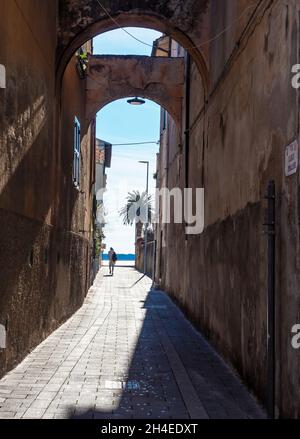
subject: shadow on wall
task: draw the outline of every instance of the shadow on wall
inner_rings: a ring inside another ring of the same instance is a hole
[[[3,132],[7,140],[5,169],[1,168],[0,215],[0,241],[1,245],[0,256],[0,324],[5,326],[7,334],[7,345],[5,350],[0,350],[0,376],[17,364],[27,352],[37,345],[73,312],[79,305],[78,300],[72,300],[69,309],[65,306],[60,309],[56,306],[56,299],[57,269],[58,265],[70,266],[70,250],[61,248],[62,244],[67,245],[73,238],[64,236],[50,224],[51,209],[56,201],[53,194],[55,172],[54,168],[52,134],[52,115],[43,97],[38,97],[34,102],[32,109],[20,109],[20,117],[16,119],[14,127],[26,136],[25,145],[18,143],[18,135],[14,141],[8,139],[13,134],[10,128]],[[74,191],[74,195],[70,199],[70,208],[72,213],[79,194]],[[25,153],[21,155],[21,146]],[[71,228],[70,222],[66,230]],[[8,117],[6,123],[11,123]],[[18,318],[22,313],[22,319]]]

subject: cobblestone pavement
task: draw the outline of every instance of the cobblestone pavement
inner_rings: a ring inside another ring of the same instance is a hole
[[[152,283],[131,267],[116,268],[115,277],[108,277],[106,267],[98,276],[82,308],[69,320],[27,356],[23,362],[0,381],[0,418],[94,418],[98,419],[133,418],[182,418],[202,419],[209,418],[262,418],[264,414],[241,383],[202,337],[189,323],[164,293],[155,291],[149,292]]]

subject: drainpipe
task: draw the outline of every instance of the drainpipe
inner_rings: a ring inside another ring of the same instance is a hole
[[[155,288],[156,270],[156,261],[157,243],[157,239],[155,239],[153,243],[153,268],[152,283],[152,287],[150,288],[154,289]]]
[[[186,54],[185,73],[185,121],[184,142],[184,146],[185,168],[185,188],[189,188],[189,161],[190,139],[190,102],[191,80],[191,58],[189,53]],[[187,243],[188,238],[188,234],[187,236],[185,232],[185,239]],[[185,230],[187,225],[186,223],[185,223]]]
[[[191,83],[190,79],[191,69],[191,58],[189,53],[186,54],[185,73],[185,132],[184,130],[185,140],[184,144],[185,146],[185,187],[188,188],[189,186],[189,159],[190,137],[190,97]]]
[[[275,181],[270,181],[268,185],[267,195],[266,198],[268,202],[267,217],[267,222],[265,225],[268,229],[267,233],[268,239],[268,293],[267,314],[268,312],[267,321],[268,324],[267,329],[267,403],[268,417],[274,420],[275,414],[275,342],[275,312],[276,308],[275,301],[275,243],[276,238],[275,219],[275,203],[276,199],[275,190]]]

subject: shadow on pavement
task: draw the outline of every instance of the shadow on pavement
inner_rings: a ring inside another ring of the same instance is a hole
[[[96,404],[91,406],[70,406],[69,418],[76,419],[189,419],[200,419],[203,412],[205,417],[219,419],[264,418],[263,413],[243,385],[198,332],[191,325],[163,292],[152,290],[147,295],[146,301],[142,300],[141,295],[137,295],[136,300],[138,309],[145,313],[139,336],[133,354],[128,360],[128,367],[126,371],[118,366],[108,375],[101,376],[98,389]],[[124,360],[124,354],[120,353],[120,359]],[[196,409],[199,402],[202,408]]]

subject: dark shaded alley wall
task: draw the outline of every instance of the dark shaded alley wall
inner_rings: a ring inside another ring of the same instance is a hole
[[[280,1],[260,2],[265,6],[250,22],[245,15],[231,30],[210,44],[209,53],[211,87],[206,100],[198,71],[192,61],[191,74],[188,173],[188,187],[205,187],[205,232],[198,236],[185,236],[184,225],[171,225],[159,227],[157,233],[158,246],[156,278],[161,284],[185,310],[188,315],[239,373],[262,402],[266,402],[267,377],[267,238],[264,232],[266,202],[264,198],[269,180],[275,179],[277,193],[276,210],[277,219],[276,270],[276,410],[282,416],[300,416],[299,353],[291,347],[291,327],[299,321],[300,298],[299,255],[299,173],[289,177],[285,176],[284,165],[285,147],[299,138],[299,116],[298,93],[291,85],[291,67],[299,61],[299,1]],[[185,139],[179,137],[170,118],[160,154],[159,167],[159,182],[170,187],[185,187]],[[210,6],[210,19],[214,26],[213,35],[229,26],[235,18],[239,17],[250,2],[225,2],[211,1]]]
[[[5,89],[0,89],[0,246],[0,323],[6,327],[6,349],[0,349],[0,376],[8,371],[81,305],[89,284],[89,207],[90,165],[92,131],[84,126],[84,86],[80,84],[73,64],[69,72],[70,90],[64,89],[65,97],[73,96],[73,100],[63,101],[60,107],[59,98],[55,93],[55,78],[57,15],[57,1],[43,0],[43,8],[39,0],[0,0],[1,16],[6,18],[0,21],[0,63],[6,67],[7,85]],[[72,186],[72,165],[74,117],[77,113],[82,120],[84,132],[82,166],[87,170],[82,175],[82,194]],[[62,125],[66,136],[61,143],[56,136],[58,127],[56,121],[62,107]],[[66,112],[73,115],[67,119]]]

